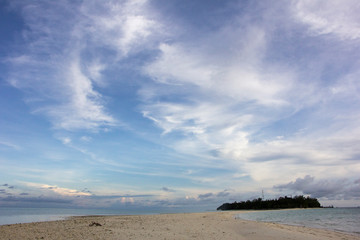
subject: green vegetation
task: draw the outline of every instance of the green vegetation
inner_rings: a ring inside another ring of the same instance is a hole
[[[277,199],[267,200],[262,200],[262,198],[255,199],[251,201],[250,200],[239,202],[229,203],[225,203],[216,209],[218,210],[240,210],[251,209],[256,210],[273,209],[277,209],[300,208],[320,208],[321,206],[317,199],[308,197],[300,196],[290,197],[284,196],[286,197],[281,197]]]

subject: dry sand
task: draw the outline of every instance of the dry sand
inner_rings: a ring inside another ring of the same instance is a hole
[[[256,240],[273,239],[279,240],[292,239],[304,240],[339,239],[356,239],[360,240],[360,236],[351,235],[325,230],[291,226],[269,223],[264,223],[234,219],[235,214],[240,212],[228,212],[193,213],[181,214],[142,215],[138,216],[98,216],[74,217],[68,220],[47,222],[8,225],[0,226],[0,240],[19,239],[23,240],[30,239],[115,239],[119,240],[124,239],[154,239],[158,240],[169,239],[214,239],[218,240],[223,239],[252,239]],[[88,226],[93,222],[101,224],[101,226]]]

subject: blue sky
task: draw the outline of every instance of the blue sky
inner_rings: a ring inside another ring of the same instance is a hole
[[[360,5],[357,0],[331,1],[319,0],[305,1],[148,1],[144,0],[124,1],[13,1],[0,0],[0,39],[0,206],[33,206],[135,208],[164,209],[213,209],[224,202],[260,197],[263,189],[267,198],[289,195],[304,194],[319,198],[322,204],[340,206],[360,206],[360,107],[360,57]]]

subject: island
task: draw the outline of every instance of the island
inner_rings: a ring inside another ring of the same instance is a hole
[[[262,198],[255,199],[251,201],[250,200],[238,202],[229,203],[225,203],[218,207],[217,210],[223,210],[221,211],[230,210],[263,210],[278,209],[301,208],[321,208],[319,201],[315,198],[305,197],[301,195],[300,196],[290,197],[287,196],[276,199],[263,200]]]

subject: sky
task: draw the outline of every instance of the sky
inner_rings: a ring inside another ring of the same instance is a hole
[[[356,0],[287,0],[267,1],[233,0],[174,0],[170,1],[154,0],[74,0],[47,1],[43,0],[0,0],[0,206],[153,209],[214,210],[224,202],[240,201],[262,197],[269,199],[287,195],[304,195],[318,198],[322,205],[347,206],[360,206],[360,14],[360,3]]]

